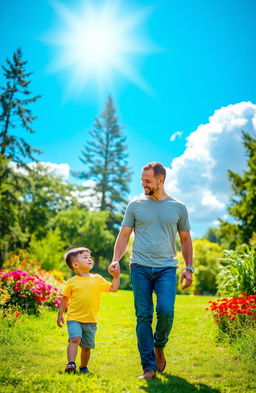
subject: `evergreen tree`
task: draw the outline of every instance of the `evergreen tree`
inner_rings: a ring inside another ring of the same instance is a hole
[[[1,91],[0,98],[0,107],[1,111],[0,116],[0,153],[4,158],[18,163],[18,166],[26,166],[24,159],[26,157],[34,160],[33,153],[39,153],[40,151],[30,146],[22,137],[18,137],[10,133],[11,129],[20,126],[30,133],[34,132],[31,126],[32,123],[36,118],[28,107],[32,103],[38,100],[41,96],[30,97],[31,93],[28,89],[30,82],[27,78],[33,73],[29,72],[26,72],[25,68],[27,61],[22,61],[22,53],[21,49],[14,52],[12,60],[6,59],[7,66],[2,66],[6,83],[6,87],[0,87]]]
[[[41,96],[30,97],[31,92],[28,90],[30,82],[27,78],[32,74],[26,72],[25,67],[27,62],[22,60],[22,53],[20,49],[14,52],[12,60],[7,59],[7,65],[2,67],[5,80],[5,86],[0,86],[0,178],[1,182],[0,187],[0,230],[1,234],[0,245],[0,262],[5,259],[6,254],[10,248],[15,249],[16,245],[24,244],[27,239],[27,233],[22,229],[21,224],[23,220],[24,208],[24,203],[23,196],[29,186],[28,178],[19,173],[13,169],[13,162],[18,167],[25,167],[29,172],[30,170],[25,161],[26,158],[34,159],[33,154],[40,151],[32,147],[21,137],[15,136],[10,131],[15,128],[23,128],[30,133],[34,132],[30,124],[37,118],[31,115],[31,110],[27,107]]]
[[[126,137],[122,132],[122,127],[118,124],[118,120],[112,98],[109,96],[106,103],[105,109],[101,115],[96,117],[94,127],[89,133],[91,137],[85,145],[80,158],[81,162],[85,165],[85,170],[81,172],[76,172],[75,175],[82,179],[88,180],[90,179],[94,181],[95,185],[93,189],[93,194],[99,196],[99,210],[107,210],[112,213],[115,209],[122,206],[126,201],[126,197],[129,191],[129,182],[131,178],[131,172],[128,166],[127,161],[128,154],[127,153]]]
[[[233,196],[228,210],[231,216],[236,220],[232,223],[221,221],[221,235],[228,241],[231,248],[242,243],[248,243],[256,229],[256,138],[254,138],[247,133],[243,132],[243,138],[244,144],[248,158],[247,165],[248,166],[247,170],[243,172],[242,176],[230,170],[228,172],[229,180],[231,181],[231,185],[233,192]]]

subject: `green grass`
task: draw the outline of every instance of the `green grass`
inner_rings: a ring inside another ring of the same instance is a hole
[[[66,361],[67,332],[66,327],[59,329],[56,324],[56,312],[45,311],[40,317],[23,317],[23,322],[18,322],[11,328],[2,322],[0,329],[0,351],[1,355],[0,382],[0,393],[28,393],[32,392],[49,393],[77,392],[110,393],[124,392],[129,393],[141,392],[158,393],[250,393],[255,392],[256,387],[255,374],[256,369],[251,362],[245,362],[239,357],[238,352],[232,352],[232,348],[216,345],[216,328],[211,318],[204,309],[209,299],[205,297],[177,296],[175,322],[166,350],[167,360],[167,367],[164,374],[151,381],[139,381],[137,377],[141,374],[140,360],[137,350],[135,332],[135,321],[132,295],[131,291],[120,291],[114,294],[103,294],[95,350],[93,350],[89,366],[92,375],[65,375],[63,371]]]

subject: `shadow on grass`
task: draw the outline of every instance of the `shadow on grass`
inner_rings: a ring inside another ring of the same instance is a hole
[[[220,390],[212,388],[204,384],[200,383],[192,384],[188,382],[184,379],[176,376],[173,376],[167,373],[163,373],[164,380],[156,378],[147,382],[147,386],[141,386],[140,389],[150,393],[181,393],[220,393]]]

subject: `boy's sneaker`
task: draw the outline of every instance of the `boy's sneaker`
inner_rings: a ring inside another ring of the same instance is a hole
[[[76,366],[75,362],[72,361],[70,362],[66,365],[65,372],[66,373],[76,373]]]
[[[87,367],[80,367],[80,373],[87,374],[89,373],[89,371]]]

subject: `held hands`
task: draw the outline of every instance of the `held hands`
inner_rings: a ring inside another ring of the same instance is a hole
[[[184,270],[181,276],[180,283],[182,285],[185,279],[185,283],[182,287],[182,289],[185,289],[192,285],[193,279],[192,274],[193,274],[192,272],[188,270]]]
[[[115,261],[111,262],[111,263],[108,268],[108,272],[111,273],[109,274],[116,278],[120,277],[120,266],[118,261]]]
[[[64,325],[65,324],[65,320],[63,315],[58,315],[57,321],[57,325],[61,328],[63,324]]]

